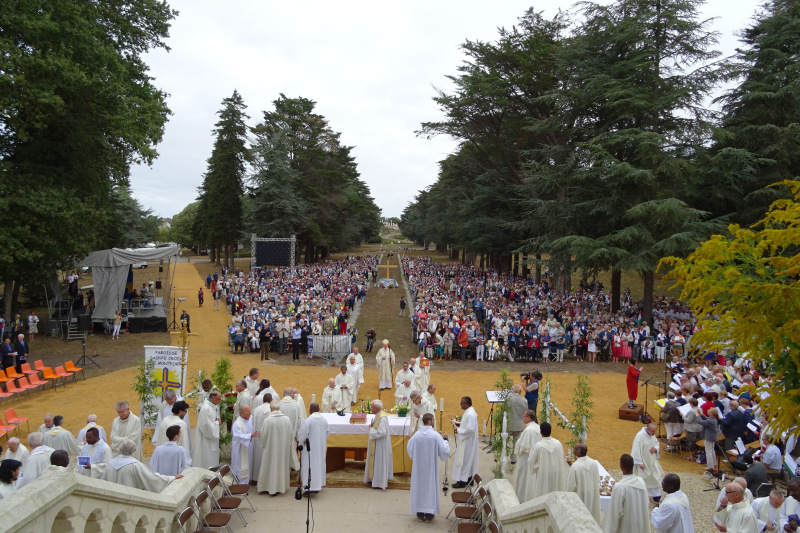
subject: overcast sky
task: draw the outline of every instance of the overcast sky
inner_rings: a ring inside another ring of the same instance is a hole
[[[156,85],[169,94],[168,104],[172,112],[153,167],[140,166],[132,169],[131,184],[135,197],[161,217],[172,217],[195,199],[213,145],[212,131],[222,100],[238,90],[245,101],[252,126],[283,92],[288,97],[305,97],[317,102],[316,111],[325,116],[344,144],[351,145],[363,180],[367,183],[384,217],[398,216],[418,191],[435,182],[439,163],[457,144],[448,138],[423,139],[413,134],[422,122],[442,118],[432,99],[435,87],[450,88],[445,76],[454,73],[465,57],[458,47],[466,40],[495,40],[498,27],[510,28],[529,6],[543,11],[550,19],[559,8],[569,9],[573,1],[557,0],[534,4],[518,0],[480,1],[467,0],[395,1],[292,0],[288,1],[258,0],[173,0],[170,5],[180,12],[172,26],[168,42],[171,52],[159,50],[145,56]],[[721,33],[718,49],[730,55],[738,44],[734,33],[747,26],[759,3],[752,0],[711,0],[704,8],[705,17],[718,17],[711,28]]]

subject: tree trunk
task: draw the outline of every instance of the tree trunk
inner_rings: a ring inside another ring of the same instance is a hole
[[[209,258],[211,263],[215,263],[216,259],[216,246],[212,243],[209,247]]]
[[[653,296],[654,286],[654,271],[648,271],[642,276],[644,284],[644,289],[642,313],[642,322],[652,327]]]
[[[485,268],[485,255],[486,254],[482,253],[480,255],[480,268],[483,269]]]
[[[612,270],[611,277],[611,313],[617,313],[620,309],[621,281],[621,270]]]
[[[13,318],[14,305],[15,303],[13,296],[16,283],[16,278],[12,277],[7,279],[6,280],[4,286],[4,316],[7,317],[7,323],[8,325]],[[9,331],[10,331],[10,327],[7,326]]]
[[[537,253],[535,256],[536,261],[535,268],[535,283],[540,285],[542,280],[541,259],[541,254]]]
[[[527,254],[522,254],[521,256],[522,268],[522,277],[526,279],[528,278],[530,274],[530,270],[528,262],[528,258]]]

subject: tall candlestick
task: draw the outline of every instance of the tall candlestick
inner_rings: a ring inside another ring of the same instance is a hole
[[[502,427],[502,432],[503,434],[507,433],[507,413],[504,413]]]
[[[486,435],[487,422],[485,418],[483,421],[483,425],[482,436],[485,437]]]
[[[317,395],[313,394],[311,396],[311,401],[312,403],[316,403],[316,396]]]
[[[439,409],[440,411],[444,411],[444,397],[440,398],[440,404]]]

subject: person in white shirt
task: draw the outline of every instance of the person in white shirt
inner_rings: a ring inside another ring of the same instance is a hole
[[[409,378],[402,383],[397,386],[395,393],[396,405],[404,404],[408,405],[410,402],[411,393],[416,391]]]
[[[98,428],[93,427],[88,429],[85,436],[86,442],[80,451],[80,456],[89,458],[90,463],[86,465],[76,464],[75,469],[75,473],[98,479],[102,478],[107,464],[112,458],[112,454],[111,449],[105,441],[101,439]]]
[[[43,445],[43,433],[36,432],[28,435],[27,440],[31,451],[26,465],[22,472],[22,478],[17,484],[18,489],[37,479],[47,468],[50,464],[50,457],[55,450],[47,446]]]
[[[254,431],[253,420],[251,420],[251,408],[247,405],[242,405],[239,415],[233,423],[232,430],[233,435],[231,449],[231,467],[234,474],[242,484],[248,484],[250,480],[251,465],[253,464],[253,455],[255,448],[252,443],[258,438],[259,434],[257,430]]]
[[[409,369],[409,363],[404,361],[402,369],[397,372],[394,382],[396,387],[399,387],[403,384],[408,380],[412,385],[416,383],[416,375],[413,371]]]
[[[659,533],[694,533],[694,527],[688,498],[680,489],[680,477],[675,474],[667,474],[662,481],[662,489],[664,494],[658,506],[651,511],[651,523]]]
[[[599,470],[597,461],[587,456],[588,450],[586,444],[582,443],[577,443],[572,450],[577,459],[570,467],[567,476],[567,482],[565,490],[571,492],[576,492],[597,522],[600,523],[602,519],[602,515],[600,505],[600,495],[598,489],[600,484],[599,477]],[[531,420],[527,416],[525,420]]]
[[[150,461],[150,467],[155,473],[167,476],[176,476],[191,465],[192,461],[186,449],[178,444],[183,430],[181,426],[174,425],[166,428],[165,436],[168,440],[162,444],[156,447]]]
[[[620,468],[624,476],[614,486],[608,511],[604,515],[602,526],[604,533],[651,533],[648,517],[649,506],[648,501],[648,490],[643,478],[633,475],[634,465],[634,460],[629,454],[623,454],[620,458]]]
[[[327,439],[329,435],[328,421],[321,415],[319,404],[314,402],[309,405],[310,415],[301,425],[298,435],[298,444],[302,446],[301,463],[301,477],[305,490],[312,492],[319,492],[326,484],[326,461]]]
[[[16,484],[22,469],[22,463],[15,459],[4,459],[0,464],[0,501],[17,490]]]
[[[133,457],[137,449],[137,444],[126,438],[120,445],[120,454],[108,463],[105,474],[102,479],[134,488],[159,493],[163,491],[173,480],[183,478],[181,474],[174,476],[166,476],[156,473]]]
[[[762,439],[762,443],[765,448],[762,455],[762,463],[768,468],[775,470],[781,470],[783,465],[783,458],[780,449],[775,444],[770,442],[769,437],[765,435]]]

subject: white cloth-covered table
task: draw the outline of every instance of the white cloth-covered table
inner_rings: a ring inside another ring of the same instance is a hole
[[[350,419],[351,415],[340,416],[334,413],[321,413],[328,423],[330,435],[368,435],[370,426],[374,416],[375,415],[367,414],[367,423],[357,423],[351,424]],[[411,436],[410,417],[400,417],[393,414],[388,417],[391,436]]]
[[[337,467],[332,467],[336,453],[335,448],[356,449],[362,449],[366,450],[370,427],[375,415],[367,414],[367,423],[350,423],[350,413],[343,416],[333,413],[321,413],[328,423],[329,435],[327,442],[328,448],[328,471]],[[412,433],[410,417],[401,417],[394,414],[388,416],[389,428],[392,447],[392,454],[394,473],[410,472],[412,464],[407,452],[407,444]],[[340,460],[343,466],[344,457],[342,453]]]
[[[604,514],[608,511],[610,504],[611,500],[611,496],[604,496],[600,495],[600,503],[601,509]],[[609,475],[610,481],[615,481],[614,479],[599,461],[596,461],[598,466],[600,481],[602,483],[604,478]]]

